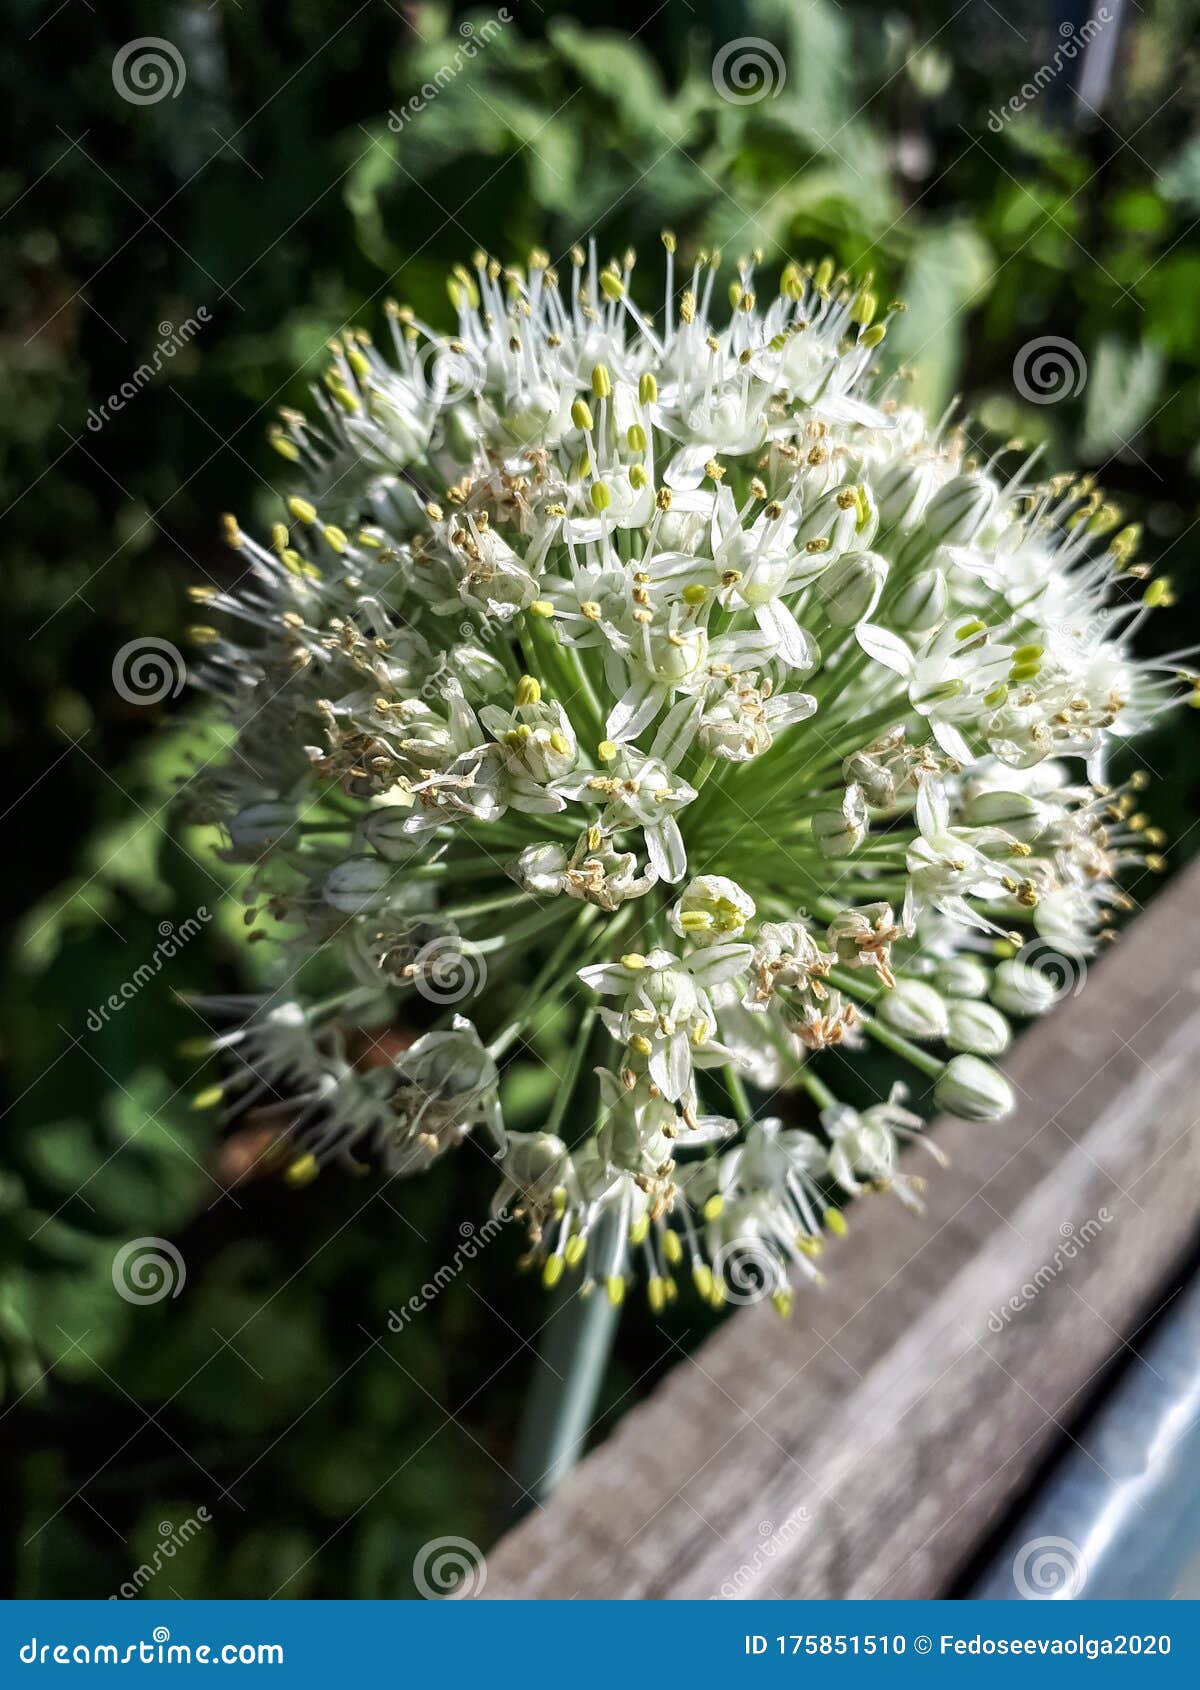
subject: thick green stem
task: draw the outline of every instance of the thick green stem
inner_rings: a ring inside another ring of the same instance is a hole
[[[612,1347],[619,1311],[605,1294],[603,1285],[594,1285],[588,1296],[582,1296],[578,1287],[565,1281],[555,1290],[552,1313],[544,1328],[533,1380],[519,1432],[514,1464],[518,1492],[517,1507],[522,1511],[545,1500],[578,1459],[595,1418],[595,1407]],[[588,1251],[602,1261],[608,1251],[607,1218],[601,1218]]]

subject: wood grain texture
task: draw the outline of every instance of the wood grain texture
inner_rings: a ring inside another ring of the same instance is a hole
[[[1096,1374],[1122,1348],[1136,1354],[1137,1336],[1173,1266],[1195,1240],[1200,1178],[1200,961],[1195,951],[1200,865],[1179,877],[1091,971],[1086,988],[1024,1034],[1007,1065],[1020,1102],[1014,1118],[991,1127],[944,1120],[934,1130],[953,1165],[931,1176],[924,1219],[883,1197],[853,1207],[851,1237],[827,1251],[828,1289],[800,1293],[790,1323],[761,1306],[741,1311],[670,1375],[564,1483],[548,1508],[523,1521],[489,1554],[487,1598],[896,1597],[944,1596],[956,1572],[1075,1414]]]

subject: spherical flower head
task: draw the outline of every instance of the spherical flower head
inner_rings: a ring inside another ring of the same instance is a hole
[[[289,985],[282,1009],[271,994],[210,1005],[220,1077],[196,1099],[231,1125],[268,1102],[293,1184],[330,1165],[414,1175],[474,1134],[498,1161],[497,1211],[520,1217],[547,1284],[578,1271],[618,1302],[636,1269],[656,1310],[671,1300],[681,1268],[709,1301],[733,1300],[749,1252],[781,1308],[791,1273],[812,1275],[825,1232],[844,1230],[839,1198],[885,1189],[919,1205],[905,1146],[932,1143],[900,1094],[858,1111],[838,1100],[839,1080],[868,1041],[923,1079],[919,1094],[970,1120],[999,1120],[1013,1096],[996,1067],[1015,1018],[1051,1008],[1063,979],[1025,959],[1030,940],[1070,960],[1092,954],[1122,906],[1121,875],[1159,864],[1162,843],[1136,793],[1105,780],[1107,746],[1196,685],[1183,660],[1147,666],[1131,656],[1116,578],[1135,579],[1137,542],[1089,480],[1049,476],[1005,451],[981,465],[961,428],[926,420],[886,368],[890,308],[828,261],[786,265],[775,287],[747,257],[721,282],[716,254],[685,261],[669,236],[660,307],[644,301],[632,254],[605,263],[594,249],[507,266],[481,252],[452,272],[444,328],[390,304],[381,345],[354,329],[336,339],[313,422],[287,410],[272,438],[298,480],[264,543],[227,518],[236,586],[198,585],[200,678],[232,748],[197,793],[197,815],[220,824],[250,935]],[[536,1130],[509,1134],[503,1120],[510,1063],[551,1062],[556,1084]],[[1170,596],[1152,582],[1146,609]]]

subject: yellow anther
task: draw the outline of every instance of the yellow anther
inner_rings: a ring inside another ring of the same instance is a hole
[[[523,675],[516,686],[515,699],[517,707],[524,707],[540,703],[542,695],[541,685],[537,679],[528,675]]]
[[[301,1188],[311,1183],[319,1174],[319,1165],[314,1155],[307,1153],[294,1160],[288,1167],[284,1175],[285,1183],[294,1188]]]

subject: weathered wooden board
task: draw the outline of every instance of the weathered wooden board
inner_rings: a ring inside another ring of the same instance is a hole
[[[518,1525],[490,1554],[487,1598],[927,1597],[944,1595],[958,1569],[1078,1410],[1099,1370],[1124,1347],[1132,1354],[1174,1265],[1195,1239],[1200,1200],[1200,934],[1200,865],[1178,878],[1090,973],[1086,988],[1024,1034],[1007,1067],[1021,1100],[1016,1116],[996,1127],[940,1122],[935,1131],[953,1166],[931,1177],[924,1220],[882,1197],[854,1210],[852,1237],[828,1251],[829,1286],[822,1295],[800,1294],[789,1324],[762,1306],[740,1312],[669,1376],[563,1484],[549,1506]]]

